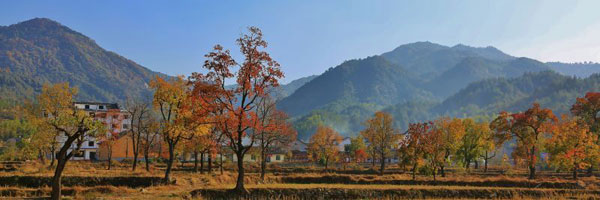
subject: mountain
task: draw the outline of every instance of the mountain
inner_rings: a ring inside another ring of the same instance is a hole
[[[422,96],[432,96],[414,85],[418,80],[407,70],[397,65],[393,64],[381,56],[374,56],[367,58],[347,61],[336,67],[328,70],[321,75],[299,88],[291,95],[283,99],[278,105],[281,109],[294,116],[305,114],[309,111],[323,107],[334,102],[341,103],[371,103],[385,105],[408,100]]]
[[[527,72],[537,72],[551,69],[543,63],[538,61],[526,58],[517,58],[510,60],[488,60],[487,58],[479,57],[466,57],[452,68],[444,72],[434,79],[427,83],[426,88],[432,93],[439,97],[444,98],[453,94],[463,88],[470,83],[485,79],[499,77],[516,77],[522,75]]]
[[[573,63],[550,62],[545,63],[553,69],[553,70],[558,72],[564,75],[573,76],[584,78],[596,73],[600,73],[600,63],[591,62]]]
[[[585,78],[580,78],[562,75],[556,72],[550,71],[527,73],[521,76],[512,78],[492,78],[471,83],[465,88],[440,103],[430,102],[414,102],[402,103],[387,107],[382,110],[390,113],[395,117],[397,124],[400,128],[406,128],[409,123],[434,119],[441,116],[462,117],[480,117],[488,120],[501,111],[518,112],[528,108],[535,102],[539,102],[541,106],[550,108],[557,114],[567,113],[577,97],[582,97],[588,92],[596,92],[600,91],[600,74],[595,74]]]
[[[40,92],[41,86],[45,83],[67,82],[79,88],[78,100],[89,101],[122,102],[129,96],[148,96],[152,93],[147,87],[148,81],[157,75],[166,76],[152,71],[138,64],[115,53],[106,50],[97,45],[95,41],[78,32],[49,19],[41,18],[36,18],[31,20],[8,26],[0,26],[0,70],[0,94],[6,98],[32,98],[36,93]]]
[[[333,127],[338,131],[347,135],[355,135],[362,127],[362,122],[376,111],[394,106],[391,110],[402,108],[405,116],[413,116],[417,119],[425,119],[436,114],[432,113],[415,114],[410,111],[432,107],[464,88],[471,83],[491,78],[503,77],[508,78],[517,77],[529,72],[539,72],[552,69],[545,64],[532,59],[515,57],[508,55],[493,47],[472,47],[460,44],[450,47],[428,42],[417,42],[400,46],[392,51],[362,59],[356,59],[350,60],[328,70],[313,80],[308,82],[291,94],[279,102],[278,107],[292,116],[296,124],[296,128],[302,137],[310,135],[319,124],[325,124]]]

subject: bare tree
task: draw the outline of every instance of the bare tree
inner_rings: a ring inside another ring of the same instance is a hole
[[[140,149],[144,135],[149,135],[149,119],[151,110],[150,107],[150,103],[138,99],[128,98],[126,106],[127,106],[127,111],[130,116],[128,117],[131,121],[131,126],[129,131],[131,134],[133,154],[133,160],[132,171],[136,170]]]

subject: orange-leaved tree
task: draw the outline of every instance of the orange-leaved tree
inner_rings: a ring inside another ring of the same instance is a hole
[[[534,103],[533,106],[524,112],[509,114],[506,112],[501,112],[497,118],[492,121],[490,128],[495,131],[494,136],[497,140],[502,141],[510,140],[511,138],[516,137],[518,149],[524,150],[524,157],[529,169],[529,179],[535,179],[536,165],[538,161],[539,151],[543,135],[557,120],[557,118],[550,109],[540,107],[539,103]]]
[[[329,127],[325,126],[318,126],[316,132],[316,133],[312,135],[309,141],[308,150],[309,157],[314,161],[322,161],[325,165],[325,169],[328,169],[329,162],[336,161],[340,150],[338,146],[342,141],[344,139],[336,131]]]
[[[269,96],[268,89],[279,86],[278,79],[283,78],[283,73],[280,69],[280,65],[263,49],[267,47],[267,43],[263,38],[261,30],[255,27],[250,27],[248,33],[242,35],[237,41],[241,53],[244,57],[243,62],[239,63],[234,60],[228,50],[224,50],[222,46],[216,45],[213,51],[204,56],[207,58],[203,66],[208,70],[208,74],[195,73],[190,77],[193,87],[194,98],[205,103],[215,115],[215,123],[220,133],[224,135],[228,145],[235,154],[237,159],[238,174],[235,191],[247,193],[244,184],[244,156],[256,142],[257,136],[252,130],[259,124],[260,120],[256,110],[257,105],[261,98]],[[232,87],[225,87],[228,79],[234,79],[236,84]],[[232,71],[236,66],[238,71]]]
[[[430,131],[425,132],[423,139],[423,152],[425,160],[428,166],[429,171],[433,174],[433,180],[436,181],[436,176],[438,168],[441,168],[444,164],[445,160],[446,140],[444,133],[439,129],[434,128]]]
[[[600,111],[600,92],[587,92],[583,98],[577,98],[575,102],[570,109],[571,113],[588,126],[591,132],[600,137],[600,117],[597,115]],[[590,163],[590,167],[588,169],[588,174],[592,174],[593,168],[598,163]]]
[[[548,161],[551,166],[560,169],[573,170],[573,178],[577,180],[577,171],[587,168],[593,163],[598,162],[600,148],[597,142],[598,136],[590,132],[588,127],[586,124],[582,124],[575,118],[564,115],[562,115],[560,122],[551,130],[552,136],[546,143],[546,149],[550,155]]]
[[[368,119],[365,123],[366,129],[360,132],[362,136],[367,139],[369,149],[375,153],[372,155],[376,155],[380,162],[380,175],[383,175],[385,167],[385,161],[391,154],[393,149],[397,148],[399,136],[398,131],[394,126],[393,121],[394,123],[393,117],[389,114],[381,111],[377,111],[372,118]],[[375,160],[375,157],[371,158]]]
[[[465,127],[464,127],[461,119],[455,118],[443,117],[438,119],[434,122],[435,128],[439,130],[443,136],[444,140],[443,144],[444,152],[444,163],[440,167],[440,173],[442,177],[445,177],[445,165],[450,162],[450,156],[455,155],[461,144],[461,140],[465,134]]]

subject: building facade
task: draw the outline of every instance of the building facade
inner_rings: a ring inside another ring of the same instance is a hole
[[[75,102],[74,104],[75,108],[86,112],[96,120],[101,121],[106,127],[107,132],[105,134],[94,137],[86,137],[81,147],[79,152],[75,154],[71,159],[74,160],[99,160],[101,153],[106,154],[100,151],[113,150],[110,148],[102,148],[102,144],[107,142],[112,139],[117,140],[122,133],[128,131],[131,127],[131,118],[125,110],[121,110],[118,104],[114,103],[84,102]],[[57,139],[59,147],[63,145],[67,138],[66,136],[59,136]],[[69,151],[76,149],[76,144],[73,144]]]

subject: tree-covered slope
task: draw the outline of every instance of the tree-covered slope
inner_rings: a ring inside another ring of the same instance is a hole
[[[30,98],[39,91],[44,83],[68,82],[73,86],[77,86],[79,90],[78,100],[121,102],[128,96],[147,96],[151,93],[147,86],[148,81],[156,75],[161,75],[137,64],[115,53],[105,50],[96,44],[93,40],[54,21],[42,18],[38,18],[8,26],[0,26],[0,70],[0,92],[4,97],[21,98]]]
[[[279,108],[294,116],[305,114],[312,110],[324,108],[327,105],[335,102],[339,104],[351,105],[354,103],[371,103],[381,105],[390,105],[400,101],[404,101],[419,97],[431,95],[414,85],[417,81],[411,73],[400,66],[393,64],[380,56],[374,56],[367,58],[347,61],[337,67],[329,69],[324,73],[301,87],[291,95],[283,99],[278,105]]]

